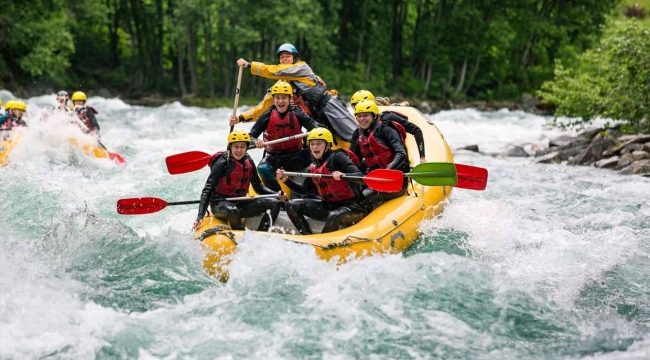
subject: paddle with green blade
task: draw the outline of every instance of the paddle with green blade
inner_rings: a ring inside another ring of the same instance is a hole
[[[483,190],[486,188],[488,175],[487,169],[467,165],[441,162],[432,162],[416,165],[410,173],[404,175],[410,177],[420,184],[428,186],[454,186],[460,188],[475,190]]]
[[[199,151],[190,151],[187,152],[169,156],[166,159],[166,165],[169,172],[171,175],[187,173],[199,170],[208,165],[212,155]],[[305,137],[309,134],[306,133],[303,133],[275,140],[264,142],[265,146]],[[250,144],[249,150],[256,148],[255,144]]]
[[[168,206],[199,204],[201,200],[190,201],[168,202],[162,199],[153,197],[143,197],[139,198],[130,198],[117,200],[117,213],[124,215],[133,215],[154,213],[162,210]],[[239,201],[273,197],[278,197],[278,194],[266,194],[268,195],[249,196],[222,198],[217,198],[210,200],[213,201],[217,200],[230,201]]]
[[[365,176],[362,177],[342,175],[342,179],[349,180],[362,180],[371,189],[381,192],[397,192],[401,191],[404,174],[403,172],[397,170],[381,169],[377,169],[370,172]],[[284,172],[285,175],[292,177],[301,177],[324,178],[333,178],[333,175],[329,174],[319,174],[290,172]]]

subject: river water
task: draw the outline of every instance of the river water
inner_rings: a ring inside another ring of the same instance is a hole
[[[130,106],[117,99],[90,98],[88,103],[98,109],[104,145],[128,159],[124,168],[73,152],[63,141],[77,129],[38,121],[43,106],[54,105],[52,94],[28,99],[29,130],[12,154],[13,164],[0,170],[0,359],[44,358],[53,359],[89,358],[192,359],[426,359],[430,358],[503,359],[649,359],[650,351],[650,179],[593,168],[535,164],[527,158],[499,158],[457,151],[456,162],[489,168],[491,178],[485,192],[456,189],[442,216],[420,224],[423,235],[405,254],[372,257],[340,266],[317,260],[312,248],[249,233],[238,250],[229,282],[224,285],[204,274],[201,264],[202,253],[190,230],[198,206],[173,206],[151,215],[120,216],[114,208],[117,199],[152,195],[169,201],[198,200],[208,171],[172,176],[166,172],[164,157],[189,150],[212,152],[224,148],[230,109],[199,109],[174,103],[158,108]],[[546,128],[547,118],[520,112],[459,110],[429,115],[453,148],[476,143],[482,152],[495,152],[510,143],[542,143],[563,132]]]

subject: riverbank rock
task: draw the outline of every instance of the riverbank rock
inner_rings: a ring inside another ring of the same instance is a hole
[[[639,160],[641,161],[636,161],[623,169],[619,172],[622,174],[650,174],[650,160]]]
[[[608,137],[601,134],[597,134],[593,139],[586,149],[577,154],[573,159],[569,160],[568,165],[589,165],[603,158],[603,152],[608,150],[614,147],[615,143],[613,140]]]
[[[478,145],[468,145],[466,146],[455,149],[458,150],[466,150],[479,153],[479,149]]]
[[[619,129],[615,128],[605,129],[599,127],[581,132],[576,136],[563,135],[549,141],[549,148],[535,152],[535,163],[560,163],[565,162],[569,165],[591,165],[599,168],[619,170],[621,174],[649,174],[650,160],[650,135],[646,134],[621,134]]]
[[[492,155],[494,156],[501,157],[529,157],[529,155],[527,151],[521,146],[512,144],[507,146],[503,149],[503,150],[497,153],[493,153]]]

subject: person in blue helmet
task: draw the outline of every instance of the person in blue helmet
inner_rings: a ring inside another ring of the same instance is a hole
[[[357,124],[354,118],[340,99],[332,95],[323,81],[315,74],[307,63],[300,60],[298,51],[292,44],[284,43],[277,50],[278,65],[269,65],[259,62],[249,62],[241,58],[236,63],[241,67],[249,67],[252,75],[260,76],[270,79],[287,81],[291,84],[296,94],[300,96],[313,118],[325,126],[341,139],[348,142],[352,139],[352,135],[357,128]],[[272,105],[273,99],[268,92],[262,102],[252,109],[243,113],[237,117],[233,116],[230,121],[231,126],[239,122],[256,121],[258,117]]]

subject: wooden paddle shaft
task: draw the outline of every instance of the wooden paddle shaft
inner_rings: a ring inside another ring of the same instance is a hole
[[[231,116],[235,117],[237,116],[237,112],[238,104],[240,96],[241,81],[242,81],[243,68],[239,67],[238,77],[237,81],[236,92],[233,109],[233,115]],[[234,126],[233,124],[230,128],[230,132],[234,131]]]
[[[307,137],[309,133],[302,133],[300,134],[291,136],[274,140],[266,142],[264,142],[264,146],[269,145],[280,143],[291,140],[299,138]],[[255,144],[251,144],[248,149],[255,149],[256,145]]]

